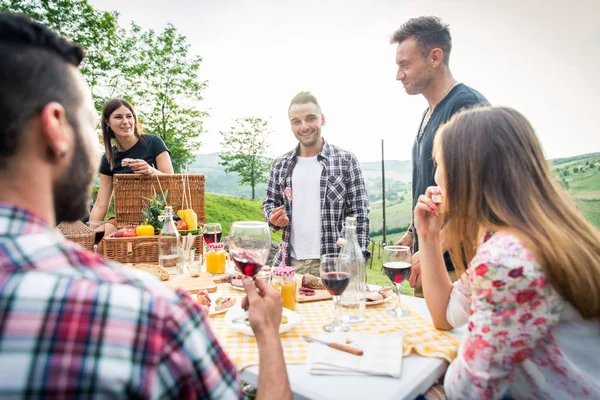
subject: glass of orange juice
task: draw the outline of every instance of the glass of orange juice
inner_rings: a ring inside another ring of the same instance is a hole
[[[271,281],[271,286],[279,291],[281,295],[284,307],[290,310],[294,310],[296,306],[296,288],[297,290],[295,275],[295,269],[292,267],[277,267],[272,270]]]
[[[214,275],[217,274],[223,274],[225,273],[227,257],[226,253],[224,250],[224,244],[220,243],[209,243],[208,246],[208,250],[205,256],[206,271]]]

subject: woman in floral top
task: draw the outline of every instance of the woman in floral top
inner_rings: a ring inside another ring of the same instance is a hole
[[[437,132],[433,154],[438,165],[435,178],[440,187],[432,187],[420,198],[415,210],[415,225],[419,233],[424,296],[437,329],[451,329],[467,324],[468,333],[446,375],[445,388],[449,398],[493,399],[508,395],[514,398],[564,399],[573,398],[600,399],[600,233],[580,216],[563,190],[552,176],[532,127],[522,115],[512,109],[487,107],[459,113]],[[446,273],[441,249],[449,249],[457,270],[468,263],[469,268],[453,286]]]

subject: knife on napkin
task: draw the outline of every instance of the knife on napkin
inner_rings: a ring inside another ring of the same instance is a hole
[[[314,342],[322,344],[338,350],[359,356],[363,356],[363,350],[353,347],[333,342],[329,342],[317,339],[312,337],[306,336],[302,336],[305,341],[310,342]]]

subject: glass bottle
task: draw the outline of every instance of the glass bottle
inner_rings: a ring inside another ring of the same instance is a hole
[[[163,220],[163,226],[158,237],[159,265],[167,270],[171,275],[175,275],[180,272],[178,263],[179,255],[180,236],[173,219],[173,210],[171,206],[165,206],[164,212],[163,216],[158,217]]]
[[[356,323],[365,321],[366,311],[366,277],[365,260],[358,241],[356,230],[357,224],[356,217],[347,217],[345,224],[345,232],[346,236],[339,254],[347,254],[349,257],[350,270],[352,277],[349,285],[341,296],[342,318],[345,322]]]

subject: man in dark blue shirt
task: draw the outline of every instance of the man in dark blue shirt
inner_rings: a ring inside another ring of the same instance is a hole
[[[461,109],[487,103],[486,98],[478,92],[455,80],[449,68],[449,58],[452,45],[449,27],[436,17],[421,17],[410,19],[394,32],[390,39],[391,44],[397,44],[396,61],[398,68],[396,79],[402,83],[406,92],[410,95],[423,95],[428,102],[428,107],[424,114],[413,146],[412,159],[413,164],[412,181],[412,205],[413,211],[420,195],[424,195],[428,186],[436,186],[434,179],[435,168],[432,155],[433,143],[437,129]],[[412,271],[408,282],[415,290],[415,295],[422,297],[420,270],[420,262],[417,232],[412,223],[407,232],[397,244],[413,247]],[[446,264],[450,277],[453,281],[457,279],[448,253],[444,253]],[[442,246],[444,246],[444,236],[442,231]]]

